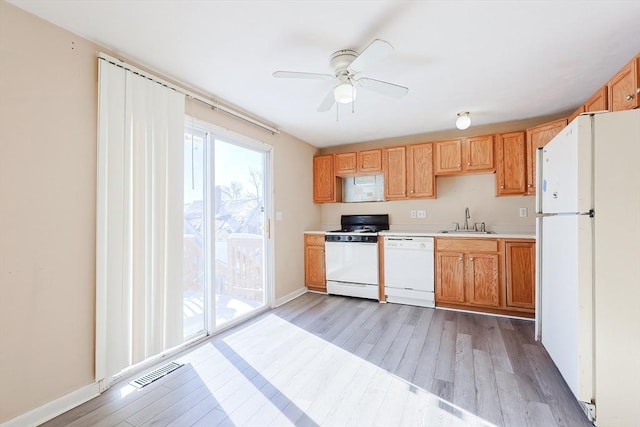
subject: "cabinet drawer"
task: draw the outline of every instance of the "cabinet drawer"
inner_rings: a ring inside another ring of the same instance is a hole
[[[462,238],[458,239],[438,238],[436,241],[436,251],[448,251],[471,252],[498,252],[498,241],[495,239],[478,239],[474,238],[470,239],[466,239]]]
[[[324,246],[325,242],[325,236],[321,234],[305,234],[305,245],[313,245]]]

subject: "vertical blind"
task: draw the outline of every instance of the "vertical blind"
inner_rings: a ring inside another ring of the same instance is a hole
[[[98,176],[97,205],[96,326],[96,379],[106,386],[114,375],[126,368],[183,342],[182,314],[183,154],[185,95],[100,58],[99,63]]]

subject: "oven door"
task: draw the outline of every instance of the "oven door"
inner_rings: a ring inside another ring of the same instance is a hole
[[[378,243],[348,242],[325,242],[325,259],[326,277],[327,281],[344,282],[360,284],[366,284],[378,286]]]

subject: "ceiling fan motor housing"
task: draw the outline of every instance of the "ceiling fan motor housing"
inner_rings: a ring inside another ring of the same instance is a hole
[[[355,50],[341,50],[337,51],[331,55],[330,60],[330,65],[333,71],[335,76],[341,80],[350,77],[347,69],[350,64],[355,60],[358,54]]]

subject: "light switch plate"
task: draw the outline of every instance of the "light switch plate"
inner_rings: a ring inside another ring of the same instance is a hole
[[[417,217],[420,218],[426,218],[426,210],[418,210],[417,213]]]
[[[523,207],[519,208],[519,216],[522,217],[527,217],[528,214],[527,209],[526,207]]]
[[[410,210],[410,217],[411,219],[415,219],[417,218],[417,214],[416,210]]]
[[[276,220],[278,221],[282,221],[283,219],[283,212],[279,211],[277,211],[276,214]]]

